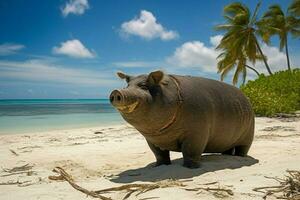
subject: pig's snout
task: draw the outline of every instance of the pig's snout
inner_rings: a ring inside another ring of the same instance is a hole
[[[110,101],[113,106],[123,106],[125,102],[124,101],[124,97],[122,93],[118,90],[114,90],[110,95]]]
[[[115,107],[121,112],[126,113],[130,113],[134,111],[138,105],[139,103],[137,99],[136,95],[133,91],[127,90],[115,90],[111,93],[110,98],[110,100],[111,104]]]

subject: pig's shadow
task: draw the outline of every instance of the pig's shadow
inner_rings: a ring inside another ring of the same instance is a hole
[[[224,169],[235,169],[240,168],[244,166],[250,166],[258,163],[258,160],[251,157],[250,156],[246,157],[233,156],[212,154],[210,155],[203,155],[201,159],[201,167],[197,169],[189,169],[182,166],[182,162],[183,162],[182,158],[178,159],[172,160],[172,164],[168,166],[164,165],[157,167],[153,167],[154,163],[149,164],[145,167],[129,170],[127,170],[118,174],[113,178],[109,180],[118,183],[128,183],[136,181],[156,181],[168,179],[184,179],[191,178],[195,176],[198,176],[205,173],[210,172],[216,171]]]

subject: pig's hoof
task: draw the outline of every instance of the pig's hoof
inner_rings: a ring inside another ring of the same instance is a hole
[[[185,161],[187,162],[184,162],[183,166],[191,169],[196,169],[200,167],[200,166],[199,162],[189,161]]]
[[[171,161],[169,160],[163,160],[161,161],[157,161],[154,166],[155,167],[163,165],[170,165],[171,163]]]

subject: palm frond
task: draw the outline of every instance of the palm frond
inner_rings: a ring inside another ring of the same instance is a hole
[[[234,16],[239,13],[250,13],[249,9],[243,4],[239,2],[234,2],[236,3],[232,3],[226,6],[225,6],[223,10],[225,14],[229,15]]]
[[[296,38],[300,37],[300,29],[293,29],[292,28],[291,33],[294,38]]]
[[[244,68],[246,68],[245,66],[246,62],[245,59],[241,58],[238,61],[236,68],[236,70],[233,77],[233,84],[236,85],[238,81],[240,75],[241,73],[245,74],[244,73],[243,71],[247,69]],[[243,81],[244,83],[244,80]]]
[[[235,67],[235,63],[232,63],[232,65],[227,65],[226,69],[225,67],[224,70],[221,71],[221,78],[220,76],[221,81],[223,81],[225,77],[226,77],[229,72],[230,71]]]
[[[253,14],[251,19],[250,22],[251,25],[255,25],[253,24],[255,23],[258,12],[258,10],[261,5],[261,0],[256,6],[256,7]]]
[[[289,7],[288,10],[289,13],[295,16],[300,16],[300,0],[294,0]]]

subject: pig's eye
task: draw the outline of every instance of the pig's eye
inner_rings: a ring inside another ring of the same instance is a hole
[[[145,84],[141,84],[137,86],[141,87],[140,88],[144,90],[148,90],[148,86]]]

